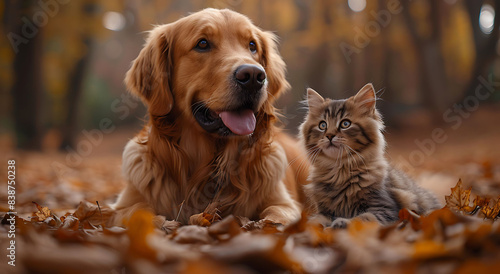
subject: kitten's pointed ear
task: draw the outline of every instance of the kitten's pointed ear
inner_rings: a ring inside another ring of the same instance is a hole
[[[308,88],[307,91],[307,103],[309,108],[312,106],[316,106],[320,105],[324,102],[324,98],[314,90],[312,88]]]
[[[374,87],[371,83],[368,83],[358,91],[358,92],[354,97],[354,102],[368,109],[375,109],[376,97],[376,95]]]

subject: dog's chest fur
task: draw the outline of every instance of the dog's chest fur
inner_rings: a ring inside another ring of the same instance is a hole
[[[182,155],[189,160],[184,161],[190,167],[179,171],[171,167],[163,167],[155,158],[151,159],[146,158],[148,148],[146,145],[137,143],[136,140],[131,140],[125,149],[123,167],[124,173],[146,199],[152,203],[154,211],[170,220],[177,220],[183,223],[187,223],[190,216],[203,212],[213,202],[222,217],[231,214],[255,219],[259,217],[254,215],[262,203],[260,193],[283,179],[287,163],[287,159],[281,146],[274,145],[256,146],[234,141],[221,144],[208,146],[201,143],[197,144],[191,143],[186,150],[170,150],[170,157]],[[177,181],[170,175],[176,171]],[[138,169],[142,169],[141,173],[133,171]],[[136,178],[138,174],[142,174],[142,178]],[[200,149],[208,147],[213,149]]]

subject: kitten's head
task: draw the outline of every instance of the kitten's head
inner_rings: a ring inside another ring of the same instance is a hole
[[[331,160],[354,159],[372,157],[383,151],[385,147],[385,142],[381,133],[384,127],[381,117],[375,107],[376,100],[376,96],[374,88],[372,84],[367,84],[354,96],[347,99],[337,100],[325,99],[311,88],[307,89],[307,97],[308,113],[306,119],[300,127],[300,132],[301,138],[311,156],[315,160],[326,159],[331,165]]]

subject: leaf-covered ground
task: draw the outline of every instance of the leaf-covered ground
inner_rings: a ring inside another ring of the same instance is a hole
[[[443,209],[437,210],[427,216],[419,216],[406,210],[400,211],[400,221],[390,226],[381,226],[376,223],[354,221],[346,230],[325,229],[314,223],[308,222],[306,217],[287,227],[264,222],[252,222],[234,215],[220,220],[209,216],[201,221],[205,226],[186,225],[168,232],[154,228],[149,212],[137,212],[128,222],[127,228],[107,227],[105,223],[112,213],[107,206],[112,203],[124,184],[120,170],[120,152],[125,142],[133,133],[129,132],[105,137],[103,143],[79,164],[72,166],[66,160],[67,155],[48,151],[44,153],[25,153],[7,149],[1,160],[6,163],[8,159],[16,159],[15,238],[9,238],[10,222],[14,214],[8,214],[8,191],[6,183],[0,186],[0,251],[0,269],[9,273],[39,272],[48,273],[144,273],[166,272],[183,273],[329,273],[333,271],[345,272],[394,273],[419,271],[425,273],[489,273],[500,267],[500,223],[497,219],[500,211],[500,153],[494,145],[500,136],[499,129],[493,129],[479,140],[470,137],[483,116],[477,113],[478,120],[472,120],[456,131],[447,131],[449,138],[444,144],[436,144],[435,151],[421,164],[407,170],[420,184],[436,193],[443,205]],[[388,133],[390,160],[396,163],[415,149],[414,140],[422,140],[430,136],[430,131]],[[10,242],[15,239],[15,267],[8,265]],[[1,178],[7,178],[7,164],[2,164],[0,174]]]

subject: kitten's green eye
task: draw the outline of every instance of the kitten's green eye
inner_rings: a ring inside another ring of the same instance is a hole
[[[325,121],[321,121],[319,124],[319,129],[323,131],[326,130],[327,126],[327,123]]]
[[[351,126],[351,122],[348,120],[342,120],[340,124],[341,128],[345,128],[344,129],[349,127]]]

